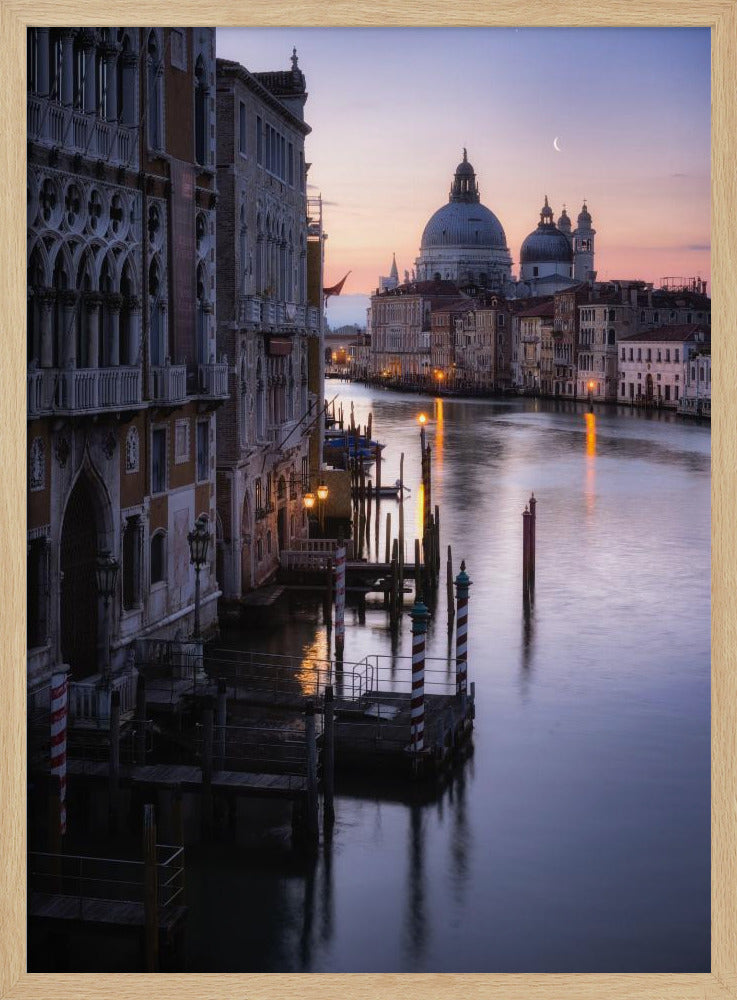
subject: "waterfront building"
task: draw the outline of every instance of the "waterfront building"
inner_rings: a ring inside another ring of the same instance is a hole
[[[691,364],[691,358],[710,344],[709,330],[705,325],[685,324],[655,328],[620,339],[618,343],[619,357],[619,402],[632,404],[660,405],[676,409],[684,397],[684,385],[688,382],[689,388],[688,403],[684,403],[684,409],[692,408],[696,412],[699,399],[710,398],[710,375],[707,381],[705,364]]]
[[[706,347],[695,351],[684,365],[684,387],[679,406],[679,412],[691,416],[711,416],[711,356],[710,347]]]
[[[235,61],[217,60],[218,175],[219,207],[217,239],[218,281],[218,349],[233,359],[230,377],[230,396],[219,423],[217,445],[218,514],[218,570],[225,600],[236,600],[275,575],[281,551],[308,532],[301,499],[318,467],[310,468],[310,434],[318,421],[324,365],[321,316],[323,238],[321,204],[307,205],[304,140],[310,129],[304,118],[307,87],[294,52],[291,70],[253,74]],[[310,388],[310,362],[315,370]]]
[[[618,393],[617,342],[635,332],[635,313],[638,290],[627,282],[597,286],[592,290],[584,303],[579,306],[578,391],[580,396],[603,401],[616,401]]]
[[[552,384],[552,365],[553,357],[552,342],[554,315],[554,304],[551,296],[518,312],[515,317],[518,324],[519,334],[519,369],[520,387],[527,392],[546,392],[550,390],[543,387],[543,373],[545,374],[546,384]]]
[[[188,637],[193,627],[195,579],[187,537],[198,516],[215,525],[215,410],[226,394],[226,364],[215,355],[215,299],[215,36],[213,28],[32,28],[28,34],[28,353],[27,357],[28,539],[28,709],[47,705],[50,674],[63,669],[72,673],[72,713],[85,711],[104,725],[111,687],[122,688],[124,709],[131,704],[129,653],[140,637]],[[215,622],[218,591],[213,564],[208,559],[201,571],[201,626],[206,632]],[[98,591],[97,570],[110,568],[111,594]],[[87,700],[75,696],[75,685],[87,693]]]
[[[431,369],[431,311],[460,297],[458,289],[453,281],[434,280],[403,283],[394,289],[372,295],[370,313],[370,332],[372,359],[372,374],[417,383],[426,378]]]
[[[419,255],[416,261],[417,281],[451,281],[461,286],[471,285],[502,291],[510,278],[512,262],[503,228],[497,216],[481,203],[475,172],[464,148],[462,161],[457,167],[450,191],[448,203],[437,210],[427,223],[422,234]]]
[[[580,283],[567,289],[561,290],[554,295],[553,350],[553,395],[575,398],[577,394],[577,373],[580,313],[578,307],[580,303],[588,299],[589,285]]]

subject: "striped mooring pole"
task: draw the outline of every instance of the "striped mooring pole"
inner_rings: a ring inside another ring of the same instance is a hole
[[[50,753],[51,775],[59,775],[59,802],[60,834],[64,835],[66,831],[66,785],[67,765],[66,761],[67,741],[68,693],[68,681],[67,672],[52,674],[51,683],[50,722]]]
[[[473,585],[466,571],[466,563],[462,560],[460,571],[455,580],[456,595],[456,693],[464,706],[467,694],[467,636],[469,587]]]
[[[344,647],[345,582],[346,564],[346,549],[344,545],[335,549],[335,639],[336,657],[342,659]]]
[[[424,748],[424,685],[425,651],[427,624],[430,615],[419,594],[412,608],[409,613],[412,620],[412,689],[411,693],[410,740],[413,753],[420,754]]]

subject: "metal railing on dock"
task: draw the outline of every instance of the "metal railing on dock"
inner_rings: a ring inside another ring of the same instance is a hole
[[[29,852],[28,867],[29,908],[31,915],[45,915],[73,919],[119,923],[142,923],[144,914],[146,863],[142,860],[92,857],[81,855]],[[184,847],[156,844],[156,865],[159,918],[163,917],[166,911],[184,904],[185,857]],[[108,904],[107,916],[101,916],[102,902]]]

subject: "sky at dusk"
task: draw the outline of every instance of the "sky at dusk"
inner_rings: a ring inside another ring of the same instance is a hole
[[[557,218],[564,204],[574,224],[585,197],[597,232],[595,264],[599,279],[638,278],[657,283],[665,276],[710,277],[710,30],[657,28],[483,29],[228,28],[217,31],[217,56],[238,60],[251,71],[287,69],[295,46],[309,95],[304,114],[313,131],[307,138],[309,195],[322,194],[326,249],[326,284],[333,284],[351,269],[342,296],[329,301],[328,321],[332,327],[345,322],[365,323],[366,301],[396,254],[400,277],[414,266],[424,226],[433,212],[447,202],[451,181],[465,146],[477,176],[481,200],[501,221],[517,274],[521,241],[536,227],[546,193]]]

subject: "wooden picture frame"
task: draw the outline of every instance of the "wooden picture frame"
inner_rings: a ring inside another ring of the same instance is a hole
[[[21,194],[25,171],[25,29],[28,24],[104,23],[112,13],[96,0],[32,3],[28,0],[0,0],[0,49],[3,69],[0,99],[5,136],[0,145],[2,262],[0,290],[3,334],[1,360],[2,383],[0,540],[4,591],[0,607],[3,709],[0,730],[0,998],[47,1000],[101,997],[185,1000],[189,998],[316,998],[422,997],[586,998],[685,1000],[737,996],[737,675],[734,652],[737,630],[735,537],[737,520],[729,502],[734,492],[737,443],[737,408],[727,380],[737,370],[730,346],[737,312],[737,256],[735,252],[737,196],[737,0],[702,0],[700,4],[646,0],[636,5],[620,0],[584,8],[578,3],[477,4],[467,0],[451,5],[433,0],[398,5],[379,0],[360,8],[341,0],[328,6],[311,0],[295,8],[270,2],[197,4],[184,0],[174,9],[162,3],[144,7],[123,0],[114,7],[117,23],[237,24],[243,26],[489,25],[569,26],[584,23],[599,26],[700,26],[712,28],[712,138],[714,377],[716,404],[713,415],[712,538],[712,970],[709,974],[463,975],[193,975],[26,974],[25,842],[25,660],[23,583],[26,563],[22,529],[26,479],[24,442],[24,212]]]

